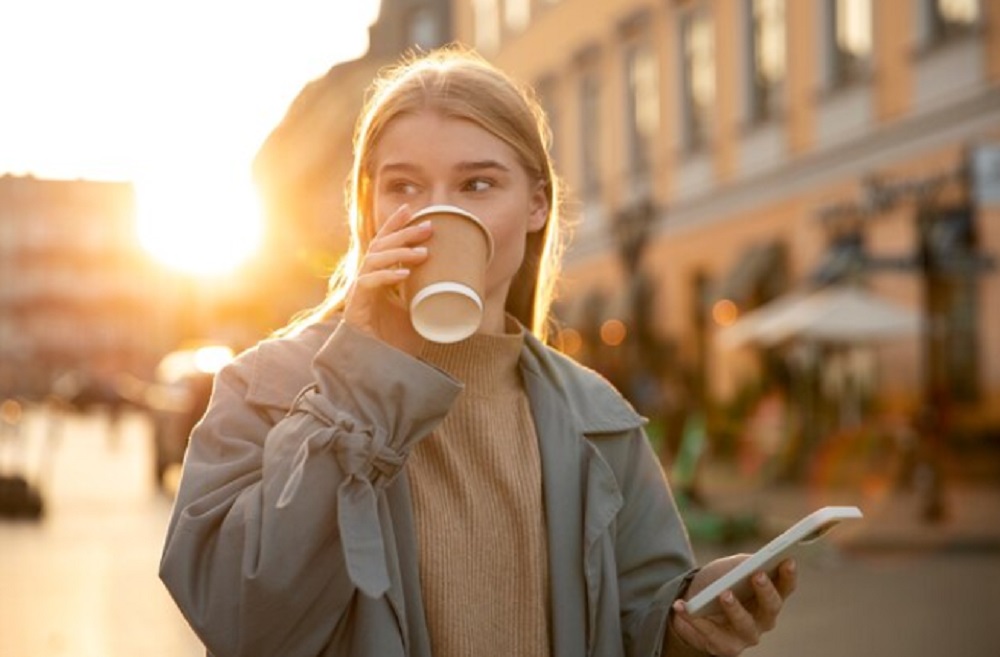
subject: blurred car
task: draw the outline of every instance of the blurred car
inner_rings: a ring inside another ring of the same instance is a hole
[[[152,416],[154,439],[154,473],[157,484],[164,489],[169,487],[171,472],[182,464],[191,431],[204,414],[210,399],[215,374],[235,356],[231,347],[219,344],[200,344],[183,348],[169,353],[160,360],[155,372],[155,383],[146,390],[146,405]]]

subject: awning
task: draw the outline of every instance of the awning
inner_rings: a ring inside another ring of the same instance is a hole
[[[784,277],[784,245],[779,241],[773,240],[752,245],[744,250],[733,267],[722,280],[716,290],[715,299],[728,299],[742,306],[755,296],[755,292],[762,288],[775,287],[782,282],[778,280],[768,281],[769,277]]]
[[[749,313],[732,325],[719,332],[718,339],[720,346],[732,348],[747,344],[770,346],[793,340],[834,343],[849,343],[870,342],[919,333],[923,327],[923,320],[919,313],[855,286],[834,286],[811,291],[801,291],[789,293]]]

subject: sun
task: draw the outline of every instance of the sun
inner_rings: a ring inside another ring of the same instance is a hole
[[[140,244],[157,261],[181,273],[199,276],[217,276],[231,273],[255,255],[261,248],[264,230],[264,220],[259,196],[249,177],[245,181],[237,176],[189,179],[182,176],[160,176],[150,179],[136,181],[137,215],[137,231]]]
[[[0,62],[17,62],[17,66],[0,66],[3,105],[0,109],[0,173],[30,174],[41,178],[131,181],[136,195],[136,233],[142,248],[155,260],[185,276],[221,278],[233,274],[261,250],[265,232],[262,207],[250,174],[255,154],[306,84],[325,75],[332,65],[362,56],[368,48],[368,29],[379,15],[380,1],[297,0],[287,3],[180,0],[168,4],[126,0],[58,1],[60,21],[52,21],[53,2],[13,2],[0,5]]]

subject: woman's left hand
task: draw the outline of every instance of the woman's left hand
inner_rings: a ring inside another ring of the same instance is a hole
[[[778,569],[778,575],[775,581],[761,572],[751,578],[754,595],[751,599],[742,602],[730,592],[725,592],[721,599],[723,612],[696,618],[687,614],[682,601],[675,602],[672,622],[674,632],[694,648],[721,657],[734,657],[747,648],[757,645],[764,633],[774,628],[785,599],[794,591],[797,581],[795,562],[790,559],[782,562]],[[692,581],[686,596],[688,599],[746,559],[750,555],[735,555],[713,561],[700,570]]]

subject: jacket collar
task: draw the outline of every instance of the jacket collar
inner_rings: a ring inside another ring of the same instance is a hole
[[[579,431],[587,435],[623,432],[641,427],[646,422],[607,380],[596,372],[579,364],[556,350],[546,346],[531,333],[525,332],[526,355],[522,357],[522,366],[548,381],[563,398],[573,417]]]
[[[525,331],[525,351],[521,359],[521,367],[548,382],[561,396],[572,416],[575,427],[580,433],[593,435],[626,431],[642,426],[645,421],[600,374],[579,364],[557,351],[546,346],[530,332]],[[247,396],[249,402],[285,410],[290,409],[298,392],[313,381],[311,365],[313,359],[340,321],[332,319],[309,326],[297,335],[261,341],[255,349]]]

